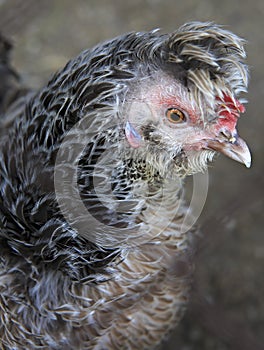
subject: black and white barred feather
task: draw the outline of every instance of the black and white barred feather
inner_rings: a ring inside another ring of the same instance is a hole
[[[7,108],[4,104],[1,122],[0,165],[0,244],[1,248],[0,283],[0,335],[2,349],[139,349],[148,349],[157,345],[171,327],[180,319],[186,302],[189,286],[189,276],[173,276],[172,268],[174,259],[185,260],[193,234],[181,230],[186,209],[182,200],[182,177],[205,168],[214,151],[195,156],[189,162],[180,148],[168,148],[156,131],[147,124],[144,130],[145,139],[150,141],[145,149],[130,149],[126,143],[124,127],[130,107],[141,86],[168,76],[186,88],[190,102],[197,105],[204,120],[209,123],[217,117],[215,112],[216,96],[237,96],[246,90],[248,76],[242,39],[214,24],[194,22],[185,25],[172,34],[162,34],[158,31],[126,34],[85,51],[73,59],[40,90],[22,97]]]

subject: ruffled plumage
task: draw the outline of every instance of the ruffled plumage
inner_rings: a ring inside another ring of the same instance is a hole
[[[4,103],[6,96],[0,101],[2,109],[0,155],[1,159],[0,224],[1,265],[0,274],[0,332],[1,344],[4,349],[117,349],[151,349],[158,345],[171,328],[181,319],[188,299],[195,235],[195,230],[185,231],[183,227],[187,211],[183,198],[183,177],[204,169],[215,152],[206,151],[188,159],[180,147],[167,147],[170,140],[148,123],[143,129],[145,148],[132,149],[125,139],[124,126],[139,97],[139,87],[144,86],[147,92],[153,77],[166,85],[167,76],[182,85],[190,104],[195,105],[206,124],[216,119],[217,96],[221,98],[225,92],[234,97],[247,89],[247,69],[243,61],[245,57],[242,39],[214,24],[193,22],[185,25],[172,34],[162,34],[158,31],[126,34],[82,52],[53,77],[48,84],[37,92],[25,94],[12,103]],[[7,68],[7,60],[2,63]]]

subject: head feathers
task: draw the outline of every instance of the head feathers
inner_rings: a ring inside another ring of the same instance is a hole
[[[243,62],[246,56],[243,46],[244,40],[232,33],[224,29],[220,26],[212,23],[191,22],[184,25],[175,32],[170,35],[168,39],[164,42],[162,56],[169,64],[169,69],[171,72],[175,71],[175,77],[183,81],[200,107],[207,105],[207,117],[209,120],[215,117],[215,106],[217,97],[222,98],[225,94],[234,99],[234,97],[247,90],[248,78],[248,71],[247,66]]]

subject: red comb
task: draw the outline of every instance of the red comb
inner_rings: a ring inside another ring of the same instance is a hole
[[[222,98],[218,97],[217,96],[217,100],[221,102],[221,106],[219,114],[221,116],[228,117],[231,115],[237,117],[239,117],[239,114],[245,112],[245,108],[243,104],[239,101],[231,96],[224,93]]]
[[[224,102],[230,110],[235,110],[240,113],[244,113],[245,112],[245,108],[243,104],[239,101],[226,94],[223,95],[223,100]]]
[[[231,96],[226,94],[227,93],[223,93],[223,95],[220,99],[220,97],[215,98],[219,101],[219,106],[218,115],[221,117],[218,122],[218,127],[224,127],[230,130],[230,131],[235,129],[237,121],[237,119],[240,115],[240,113],[244,113],[245,112],[245,108],[243,104],[236,99]]]

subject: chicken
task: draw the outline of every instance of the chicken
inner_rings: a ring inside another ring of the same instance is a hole
[[[240,94],[246,92],[248,76],[242,39],[213,23],[192,22],[184,25],[172,34],[162,34],[158,31],[130,33],[118,37],[83,52],[71,61],[50,80],[48,84],[37,92],[28,92],[9,103],[2,103],[0,156],[1,189],[0,200],[1,233],[0,298],[0,336],[2,349],[97,349],[154,349],[181,318],[188,302],[192,270],[192,254],[197,233],[193,227],[186,232],[184,220],[188,209],[183,200],[184,177],[205,170],[216,153],[220,152],[249,167],[251,159],[247,145],[238,135],[236,128],[238,118],[245,110]]]

